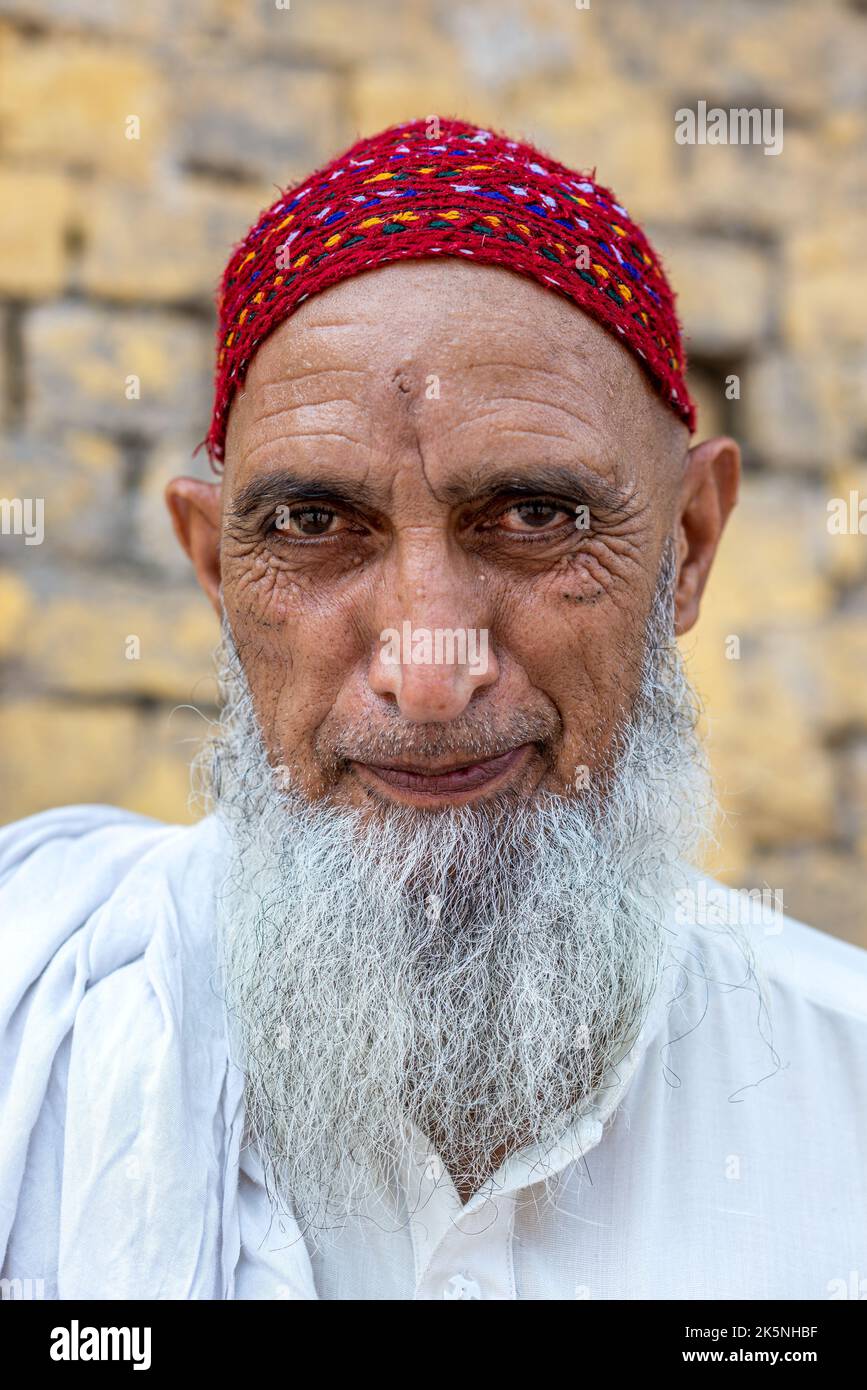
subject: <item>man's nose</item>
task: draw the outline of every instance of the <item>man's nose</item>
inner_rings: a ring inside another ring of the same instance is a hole
[[[433,724],[459,718],[477,691],[497,680],[497,664],[487,628],[465,628],[453,623],[434,627],[405,618],[396,628],[385,628],[380,632],[368,679],[376,695],[392,696],[404,718],[416,724]]]
[[[499,668],[490,635],[479,610],[478,595],[468,596],[461,588],[439,580],[435,597],[428,582],[400,588],[412,598],[391,604],[386,601],[378,606],[385,624],[375,633],[375,649],[368,676],[371,689],[378,695],[395,700],[403,717],[415,723],[446,722],[460,717],[477,691],[496,682]]]

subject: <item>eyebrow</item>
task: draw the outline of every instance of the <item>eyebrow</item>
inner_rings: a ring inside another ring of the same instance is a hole
[[[375,490],[346,478],[330,478],[326,480],[319,476],[302,476],[286,470],[281,470],[252,481],[240,490],[232,500],[230,514],[237,519],[247,519],[252,515],[288,502],[299,501],[315,501],[369,509],[377,505]]]
[[[501,492],[525,495],[544,493],[565,494],[604,511],[615,511],[622,508],[632,494],[632,487],[623,488],[605,480],[584,464],[557,464],[539,460],[528,465],[489,469],[483,465],[469,470],[463,477],[443,483],[436,493],[440,499],[453,505],[459,505]]]
[[[455,506],[481,500],[501,492],[522,496],[554,493],[567,495],[601,511],[616,512],[624,508],[632,494],[632,487],[624,488],[606,481],[584,464],[567,465],[538,461],[524,467],[515,466],[491,470],[482,465],[469,470],[464,476],[441,484],[436,491],[437,500]],[[247,483],[233,498],[229,512],[235,519],[244,520],[262,511],[295,501],[311,501],[365,510],[384,510],[385,496],[382,490],[342,477],[303,476],[287,470],[279,470]]]

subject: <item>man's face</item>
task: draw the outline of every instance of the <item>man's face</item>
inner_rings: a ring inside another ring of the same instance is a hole
[[[219,519],[208,501],[220,552],[205,580],[214,597],[217,579],[272,762],[287,764],[307,796],[360,807],[391,801],[426,806],[466,804],[507,789],[530,797],[536,788],[567,792],[580,768],[599,769],[636,694],[647,620],[664,544],[673,535],[682,573],[676,597],[680,627],[690,625],[709,559],[688,518],[697,485],[687,462],[687,430],[657,398],[631,356],[605,331],[561,297],[512,272],[449,260],[391,264],[316,294],[261,346],[231,413]],[[394,635],[403,636],[464,632],[470,659],[443,646],[441,660],[413,660],[405,644],[395,660]]]

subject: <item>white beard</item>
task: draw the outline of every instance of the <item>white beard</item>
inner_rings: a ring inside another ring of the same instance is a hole
[[[558,1138],[567,1123],[595,1099],[606,1072],[634,1043],[660,980],[674,891],[703,833],[712,802],[695,730],[695,706],[671,632],[672,561],[667,553],[648,630],[641,694],[623,724],[610,777],[569,798],[543,793],[523,802],[506,796],[478,805],[430,812],[397,806],[371,815],[306,800],[297,789],[279,786],[264,750],[245,677],[225,625],[222,674],[226,704],[210,767],[217,812],[230,828],[233,850],[218,911],[225,994],[237,1060],[246,1072],[247,1135],[258,1147],[270,1188],[289,1202],[311,1231],[332,1224],[386,1185],[407,1151],[406,1119],[431,1139],[455,1182],[476,1191],[491,1173],[493,1155]]]

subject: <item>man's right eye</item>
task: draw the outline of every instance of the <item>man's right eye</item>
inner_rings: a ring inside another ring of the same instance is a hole
[[[273,529],[298,538],[315,538],[334,533],[341,528],[336,524],[342,520],[336,512],[329,508],[312,506],[298,506],[294,507],[282,506],[277,508],[277,513]]]

